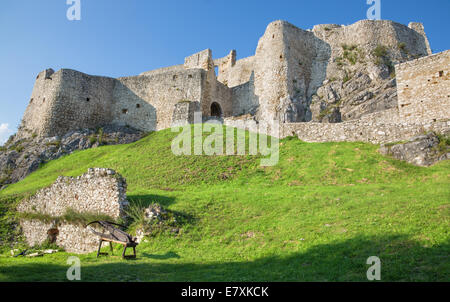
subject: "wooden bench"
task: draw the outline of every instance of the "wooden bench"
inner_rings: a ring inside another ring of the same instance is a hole
[[[102,229],[101,233],[90,227],[90,229],[95,235],[99,236],[99,245],[97,255],[98,258],[101,255],[105,255],[105,253],[101,253],[102,242],[109,242],[110,244],[111,254],[113,254],[113,248],[112,244],[115,243],[124,246],[122,257],[125,259],[132,258],[132,259],[136,258],[136,246],[139,244],[136,242],[136,238],[132,238],[132,236],[116,227],[126,228],[123,226],[112,222],[102,221],[94,221],[85,226],[87,227],[94,224],[98,224]],[[129,247],[133,248],[133,255],[126,255],[126,251]]]

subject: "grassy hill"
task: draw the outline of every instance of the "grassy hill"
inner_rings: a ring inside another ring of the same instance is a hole
[[[362,143],[333,143],[309,144],[290,137],[281,141],[279,164],[273,167],[259,167],[260,156],[174,156],[171,151],[171,141],[177,135],[168,130],[152,134],[131,145],[108,146],[82,151],[48,163],[22,181],[0,192],[3,209],[9,203],[50,184],[60,175],[79,176],[91,167],[113,168],[127,178],[129,199],[147,203],[158,202],[169,209],[192,217],[177,235],[165,231],[138,246],[138,260],[126,262],[117,257],[96,258],[94,254],[80,256],[84,281],[366,281],[367,257],[377,256],[382,260],[382,281],[450,281],[450,237],[449,233],[450,207],[450,162],[446,161],[430,168],[417,167],[382,156],[377,153],[378,146]],[[39,258],[12,258],[5,251],[0,258],[0,281],[65,281],[68,254],[60,253]]]

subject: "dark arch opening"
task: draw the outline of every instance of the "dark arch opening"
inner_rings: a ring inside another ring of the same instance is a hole
[[[220,117],[218,118],[222,117],[222,110],[219,104],[215,102],[214,101],[211,105],[211,116],[214,117]]]

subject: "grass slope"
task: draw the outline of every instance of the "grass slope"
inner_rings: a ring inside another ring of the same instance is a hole
[[[163,233],[138,246],[138,260],[126,262],[117,257],[95,259],[95,254],[81,255],[82,281],[366,281],[367,258],[375,255],[382,259],[382,281],[450,281],[449,240],[450,188],[450,162],[446,161],[430,168],[421,168],[378,155],[376,145],[361,143],[334,143],[312,144],[289,138],[281,141],[279,164],[273,167],[259,167],[260,158],[253,156],[174,156],[170,150],[171,142],[176,135],[169,130],[152,134],[140,141],[129,145],[109,146],[82,151],[48,163],[22,181],[0,192],[0,200],[11,200],[34,192],[38,189],[51,184],[59,175],[76,176],[85,172],[90,167],[105,167],[115,169],[126,178],[129,186],[128,195],[133,201],[158,202],[171,209],[193,217],[183,228],[179,235]],[[0,281],[65,281],[66,277],[68,253],[61,253],[33,259],[8,257],[5,252],[0,258]]]

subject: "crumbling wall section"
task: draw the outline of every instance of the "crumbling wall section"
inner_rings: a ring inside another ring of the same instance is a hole
[[[18,212],[24,214],[34,214],[34,218],[30,220],[23,218],[20,223],[27,242],[31,246],[41,244],[46,241],[51,233],[55,236],[55,243],[69,252],[78,253],[86,253],[94,251],[98,243],[98,238],[83,226],[72,221],[66,221],[61,218],[70,211],[82,214],[103,215],[116,219],[124,215],[123,210],[128,204],[126,197],[126,180],[113,170],[96,168],[78,177],[60,177],[49,187],[38,191],[35,195],[21,203],[18,207]],[[45,220],[40,220],[35,217],[40,215],[48,218]],[[47,217],[55,218],[54,220]]]

